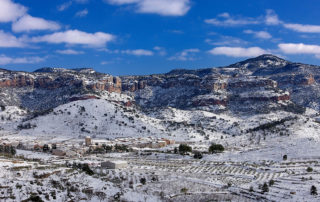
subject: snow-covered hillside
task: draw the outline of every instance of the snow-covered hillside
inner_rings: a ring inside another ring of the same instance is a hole
[[[160,201],[232,201],[254,200],[269,201],[316,201],[319,197],[310,195],[310,187],[319,182],[320,176],[319,168],[320,118],[319,110],[320,80],[320,67],[289,62],[272,55],[264,55],[225,67],[194,70],[174,70],[166,74],[139,76],[114,77],[106,74],[98,73],[91,69],[68,70],[47,68],[31,73],[0,70],[0,147],[0,183],[4,191],[0,193],[0,199],[20,200],[38,196],[49,201],[62,201],[66,199],[78,201],[97,201],[106,196],[107,200]],[[112,170],[102,167],[105,160],[127,162],[123,168]],[[78,166],[71,162],[86,163],[93,169],[91,175]],[[269,183],[269,191],[262,191],[262,184]],[[210,150],[211,146],[222,148],[217,152]],[[180,151],[180,146],[188,149],[188,152]],[[13,154],[14,148],[18,148],[18,155]]]

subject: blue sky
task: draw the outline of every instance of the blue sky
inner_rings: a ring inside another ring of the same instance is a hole
[[[320,14],[318,10],[319,0],[284,0],[280,1],[270,0],[154,0],[48,0],[44,1],[36,0],[0,0],[0,67],[13,70],[33,71],[42,67],[59,67],[70,68],[91,67],[98,71],[118,75],[164,73],[176,68],[186,68],[190,69],[222,66],[266,53],[276,54],[289,60],[313,64],[320,64]]]

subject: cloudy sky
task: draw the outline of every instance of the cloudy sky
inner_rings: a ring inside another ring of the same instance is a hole
[[[243,0],[239,1],[233,0],[44,0],[0,0],[0,67],[13,70],[31,71],[43,67],[63,67],[68,68],[91,67],[98,71],[118,75],[162,73],[178,68],[194,69],[227,65],[235,62],[266,53],[271,53],[285,58],[289,60],[315,64],[320,64],[320,16],[318,0]]]

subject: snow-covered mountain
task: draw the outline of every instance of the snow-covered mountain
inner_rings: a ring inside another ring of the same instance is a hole
[[[53,136],[66,135],[75,137],[89,135],[108,138],[135,136],[148,136],[171,137],[176,139],[205,140],[218,139],[246,134],[253,134],[263,130],[265,134],[279,133],[284,134],[294,133],[295,130],[284,127],[286,122],[291,122],[299,128],[303,122],[312,124],[320,106],[320,67],[316,66],[290,62],[272,55],[263,55],[256,58],[249,59],[226,67],[213,68],[194,70],[174,70],[166,74],[115,77],[107,74],[98,73],[91,69],[84,68],[80,69],[44,68],[31,73],[27,72],[18,72],[0,69],[0,99],[1,131],[7,133]]]

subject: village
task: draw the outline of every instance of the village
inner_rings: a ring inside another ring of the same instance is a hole
[[[59,142],[31,141],[27,143],[13,142],[3,139],[1,144],[10,145],[16,149],[15,157],[1,156],[0,160],[3,165],[0,169],[5,169],[9,171],[1,184],[3,193],[0,198],[7,199],[15,195],[9,191],[11,186],[20,186],[21,182],[37,183],[36,188],[24,190],[26,196],[18,196],[22,198],[28,197],[31,192],[41,196],[48,190],[53,191],[57,194],[48,198],[53,201],[55,197],[65,201],[66,197],[74,200],[85,201],[93,197],[91,193],[96,194],[96,199],[91,201],[99,201],[98,197],[101,192],[107,195],[108,201],[123,199],[130,199],[132,192],[143,194],[147,201],[169,201],[184,200],[191,201],[198,197],[205,199],[250,201],[255,200],[280,200],[289,201],[296,198],[302,199],[304,195],[308,193],[311,185],[320,179],[319,171],[320,165],[317,158],[303,159],[286,157],[282,160],[240,161],[223,157],[229,152],[212,154],[204,154],[203,158],[196,158],[189,152],[182,154],[180,150],[175,154],[175,148],[179,148],[182,143],[167,139],[146,137],[147,138],[120,138],[112,140],[103,140],[86,137],[82,139],[63,140]],[[57,176],[65,181],[70,181],[80,187],[80,192],[68,193],[61,190],[76,189],[72,186],[56,181]],[[117,192],[110,191],[110,185],[117,187]],[[85,183],[89,180],[99,181],[94,183]],[[3,186],[12,182],[18,185]],[[44,183],[49,183],[47,188],[42,188]],[[100,189],[95,183],[104,184]],[[196,148],[195,144],[189,144]]]
[[[4,194],[0,194],[0,199],[8,199],[15,194],[10,192],[12,186],[19,186],[28,182],[33,183],[35,187],[30,190],[26,187],[21,198],[27,198],[34,193],[38,196],[43,198],[45,193],[55,191],[55,197],[67,202],[66,198],[81,201],[86,201],[93,197],[93,201],[99,201],[98,196],[103,192],[110,201],[121,199],[130,199],[133,193],[145,197],[147,201],[171,201],[182,200],[191,201],[197,198],[223,200],[229,200],[252,201],[256,200],[275,201],[279,200],[288,201],[295,199],[303,199],[305,195],[310,198],[310,186],[320,179],[320,165],[318,157],[302,158],[284,155],[279,160],[274,156],[269,160],[265,154],[254,154],[258,151],[255,145],[248,148],[247,152],[243,150],[238,152],[231,146],[217,152],[208,152],[208,145],[190,142],[181,142],[164,138],[145,137],[139,138],[130,138],[102,139],[86,136],[80,139],[69,139],[63,138],[46,141],[40,138],[32,139],[7,138],[7,136],[2,136],[0,140],[2,146],[12,148],[16,151],[14,156],[2,154],[0,158],[1,165],[0,169],[9,171],[0,183]],[[80,190],[73,193],[62,191],[66,190]],[[56,181],[57,177],[63,179],[64,183]],[[115,192],[110,191],[111,187],[119,191]],[[48,196],[49,200],[54,200],[53,196]],[[274,152],[271,145],[269,153]],[[102,184],[102,188],[95,184]],[[75,184],[78,188],[69,185]],[[259,157],[265,155],[260,161]],[[243,160],[251,156],[251,159]],[[143,198],[136,201],[144,201]]]
[[[33,140],[21,142],[22,141],[13,141],[6,138],[0,140],[1,145],[4,147],[8,147],[13,148],[21,152],[26,151],[33,153],[42,153],[52,155],[52,158],[55,158],[67,160],[75,160],[80,161],[89,157],[92,159],[92,155],[118,152],[122,153],[127,152],[151,152],[163,152],[165,148],[167,152],[175,150],[173,146],[177,146],[175,140],[171,140],[164,138],[155,138],[151,137],[139,138],[119,138],[112,140],[93,139],[89,136],[86,136],[83,140],[79,139],[73,139],[51,142],[53,141],[45,141]],[[116,161],[96,163],[91,161],[85,161],[82,163],[86,163],[91,167],[97,167],[99,166],[107,168],[115,169],[116,168],[123,167],[128,163],[125,161]]]

